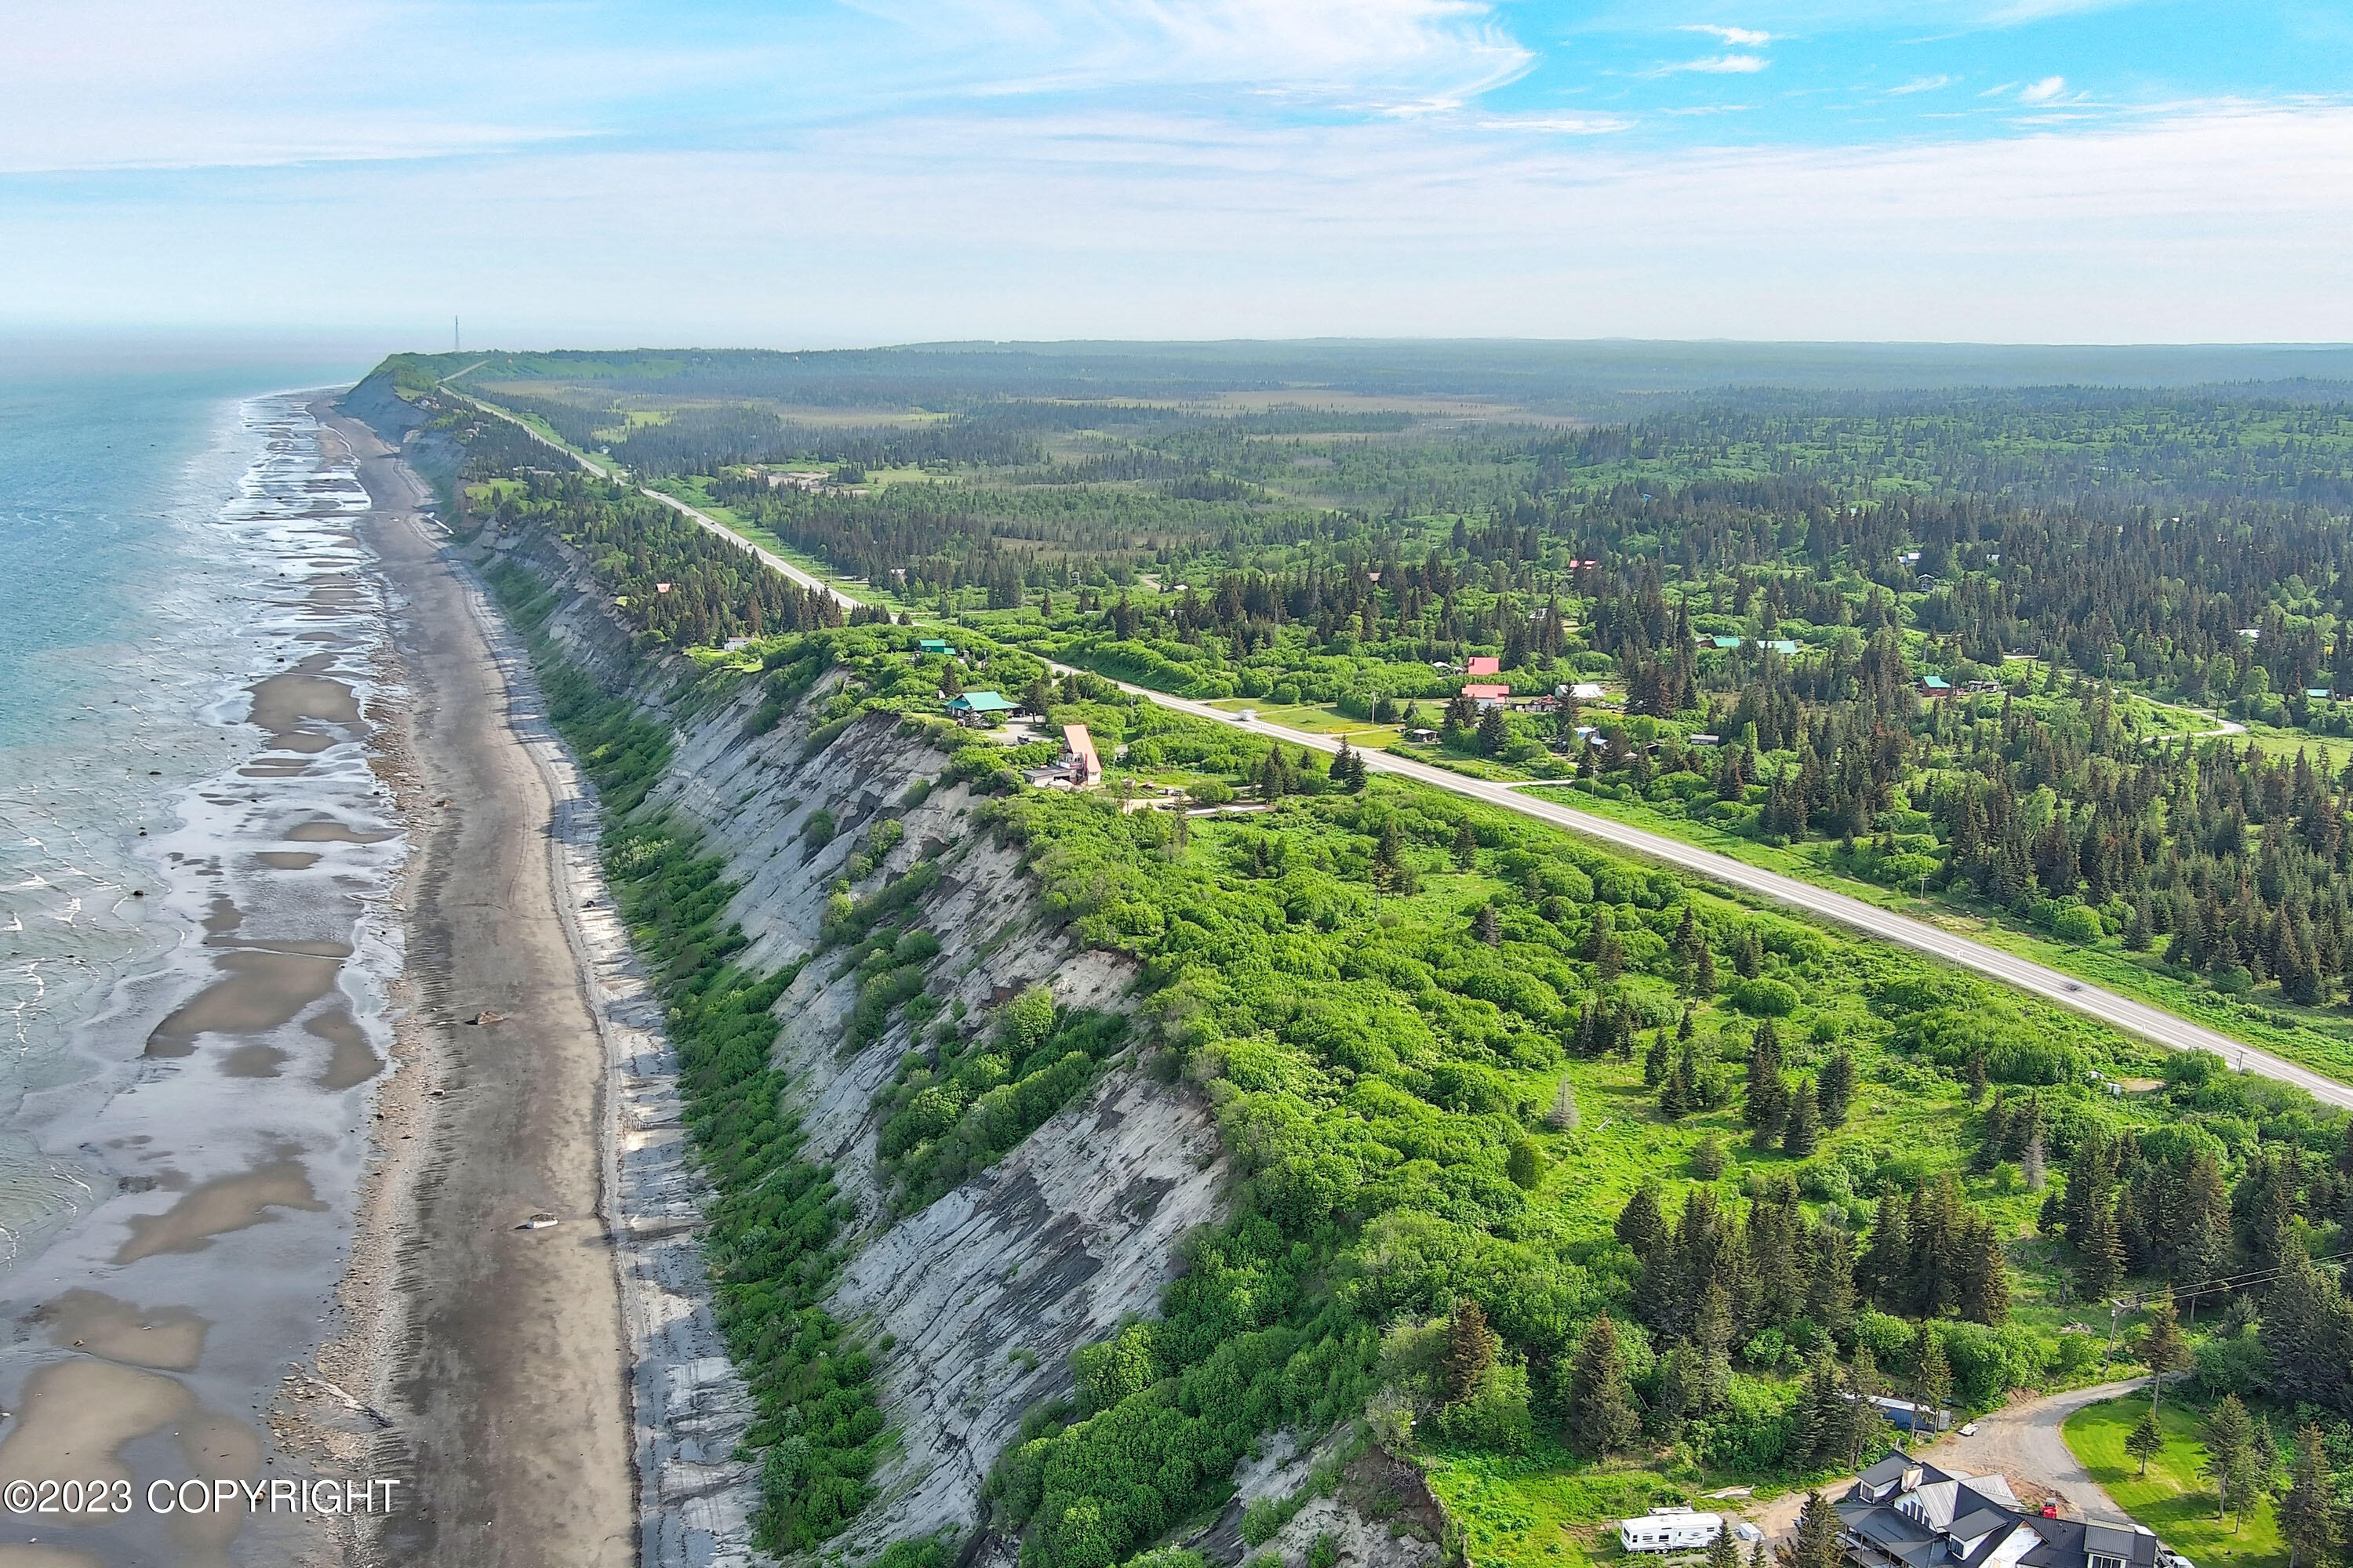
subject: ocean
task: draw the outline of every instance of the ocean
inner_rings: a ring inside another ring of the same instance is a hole
[[[291,390],[349,384],[366,366],[323,355],[0,355],[0,1308],[13,1330],[0,1345],[0,1484],[28,1476],[125,1483],[264,1472],[272,1446],[262,1416],[280,1382],[328,1330],[365,1153],[366,1099],[388,1054],[387,997],[399,964],[399,929],[389,903],[406,842],[373,767],[382,716],[401,699],[385,652],[384,592],[353,524],[366,498]],[[25,1510],[0,1494],[0,1542],[39,1539],[100,1562],[275,1560],[240,1514]]]

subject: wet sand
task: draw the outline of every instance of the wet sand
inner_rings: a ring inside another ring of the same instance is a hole
[[[415,1499],[366,1554],[401,1563],[622,1568],[636,1560],[636,1499],[622,1319],[610,1237],[601,1211],[607,1059],[560,914],[550,787],[508,719],[512,694],[459,577],[412,508],[416,489],[391,452],[360,425],[327,419],[352,449],[376,507],[365,533],[401,601],[395,631],[412,694],[404,742],[425,797],[455,802],[419,825],[406,897],[406,1015],[395,1043],[400,1067],[380,1101],[379,1163],[364,1195],[345,1303],[352,1331],[320,1356],[322,1379],[387,1414],[369,1468],[410,1478]],[[333,842],[350,830],[324,821],[287,835],[296,842]],[[563,1220],[551,1230],[516,1228],[539,1210]],[[495,1023],[465,1023],[489,1009]]]
[[[398,785],[373,736],[375,713],[399,705],[384,664],[384,598],[352,525],[367,502],[353,477],[322,460],[317,431],[297,406],[281,397],[250,400],[237,414],[259,445],[237,495],[220,504],[206,538],[223,640],[205,672],[217,681],[180,720],[218,771],[197,771],[152,839],[142,910],[177,938],[150,964],[129,969],[79,1023],[72,1068],[25,1096],[22,1122],[78,1161],[87,1210],[0,1276],[1,1478],[123,1479],[144,1499],[152,1480],[367,1478],[359,1465],[316,1466],[260,1413],[328,1335],[368,1151],[379,1052],[391,1044],[383,995],[400,957],[388,899],[406,851],[386,790]],[[240,1501],[197,1518],[146,1507],[67,1515],[0,1514],[0,1568],[17,1563],[250,1564],[325,1562],[326,1532],[291,1517],[250,1517]]]

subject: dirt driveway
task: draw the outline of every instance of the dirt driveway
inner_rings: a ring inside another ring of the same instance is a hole
[[[1952,1433],[1910,1451],[1949,1471],[1975,1475],[2000,1473],[2015,1486],[2040,1486],[2055,1492],[2072,1513],[2122,1515],[2122,1511],[2086,1474],[2064,1443],[2061,1429],[2068,1416],[2084,1407],[2145,1388],[2146,1378],[2135,1378],[2019,1402],[1996,1413],[1976,1418],[1976,1432],[1966,1438]],[[1789,1535],[1808,1493],[1800,1490],[1746,1510],[1745,1515],[1776,1541]],[[1853,1482],[1850,1476],[1815,1488],[1835,1501]]]

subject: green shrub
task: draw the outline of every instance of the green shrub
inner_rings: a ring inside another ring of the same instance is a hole
[[[1736,981],[1731,988],[1728,998],[1736,1008],[1753,1016],[1779,1017],[1788,1015],[1796,1009],[1799,999],[1794,988],[1778,980],[1761,977],[1757,979]]]
[[[2062,940],[2077,945],[2087,945],[2099,939],[2104,933],[2100,917],[2094,910],[2078,904],[2070,906],[2060,911],[2052,927],[2054,935]]]
[[[1514,1454],[1524,1452],[1533,1439],[1529,1382],[1525,1363],[1513,1360],[1499,1360],[1485,1370],[1477,1384],[1467,1397],[1440,1409],[1434,1424],[1439,1434],[1449,1442]]]

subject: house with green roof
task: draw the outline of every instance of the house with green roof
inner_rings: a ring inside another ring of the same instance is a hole
[[[1020,705],[991,689],[965,693],[948,702],[946,710],[961,724],[968,726],[992,726],[1002,722],[1006,716],[1018,711]]]

